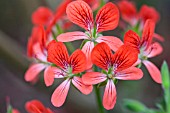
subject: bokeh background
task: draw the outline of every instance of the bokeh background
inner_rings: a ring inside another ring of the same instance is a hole
[[[6,97],[9,96],[11,100],[12,107],[19,109],[22,113],[26,113],[24,106],[25,102],[33,99],[37,99],[41,100],[44,104],[52,109],[57,111],[57,113],[97,113],[97,106],[95,102],[95,94],[93,93],[87,96],[81,94],[72,86],[67,99],[67,100],[63,106],[59,108],[53,107],[50,101],[50,97],[52,93],[57,85],[50,88],[46,88],[44,84],[42,78],[37,84],[33,85],[24,81],[24,74],[30,63],[29,59],[26,56],[27,41],[32,29],[31,18],[31,13],[35,10],[40,6],[46,6],[50,7],[54,10],[57,6],[63,0],[0,0],[0,113],[6,113]],[[155,83],[150,77],[147,71],[142,67],[144,71],[145,76],[141,80],[137,81],[119,81],[117,88],[117,103],[114,109],[109,112],[112,113],[129,113],[122,107],[123,99],[127,98],[139,100],[145,104],[149,107],[155,107],[155,102],[160,102],[163,91],[162,93],[161,85]],[[161,18],[159,22],[156,27],[156,32],[160,34],[165,38],[165,42],[162,43],[164,50],[162,54],[156,57],[151,59],[159,68],[165,59],[170,67],[170,12],[170,0],[134,0],[138,7],[139,8],[142,4],[146,4],[154,7],[160,12]],[[106,32],[105,34],[113,35],[120,34],[119,29],[115,29],[117,30]],[[74,29],[79,29],[78,27]],[[115,0],[112,2],[116,2]],[[60,83],[61,81],[57,82]]]

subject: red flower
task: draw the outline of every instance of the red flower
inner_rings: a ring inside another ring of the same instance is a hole
[[[139,55],[139,59],[137,63],[135,64],[140,64],[141,62],[145,65],[149,72],[152,78],[155,82],[160,83],[162,82],[161,77],[160,71],[159,70],[154,64],[149,61],[148,62],[148,58],[150,58],[160,54],[162,51],[163,50],[160,44],[156,42],[154,43],[152,43],[153,34],[154,34],[155,23],[151,20],[147,20],[144,26],[143,33],[142,32],[142,36],[141,40],[140,37],[134,32],[130,30],[127,32],[126,33],[124,38],[124,42],[125,44],[129,44],[136,48],[137,48],[140,53]]]
[[[48,61],[55,64],[58,67],[52,67],[47,70],[45,76],[45,82],[47,86],[49,86],[53,84],[54,80],[54,78],[65,78],[65,80],[54,92],[51,99],[53,105],[57,107],[60,107],[64,102],[68,93],[69,87],[70,87],[70,83],[72,82],[74,86],[78,89],[84,94],[89,94],[92,90],[92,86],[90,85],[86,85],[83,83],[81,78],[75,75],[84,71],[86,67],[86,58],[84,54],[81,50],[77,50],[69,57],[67,50],[64,44],[61,42],[51,41],[48,47]]]
[[[137,61],[138,55],[138,51],[130,46],[126,45],[122,45],[116,52],[115,54],[112,54],[112,52],[108,45],[106,43],[102,42],[102,43],[97,44],[94,48],[91,55],[93,63],[104,70],[105,70],[105,73],[95,72],[88,72],[85,74],[84,74],[82,78],[84,83],[89,85],[92,84],[97,84],[103,82],[107,80],[107,84],[105,90],[103,98],[103,106],[108,110],[113,108],[116,102],[116,91],[115,87],[114,82],[115,79],[128,80],[136,80],[140,79],[143,75],[142,71],[140,69],[131,66]]]
[[[40,101],[36,100],[34,100],[27,102],[25,105],[25,107],[28,113],[53,113],[53,111],[52,111],[48,108],[45,107]]]
[[[115,52],[119,46],[120,47],[123,44],[121,40],[115,37],[111,36],[103,36],[98,33],[100,32],[110,30],[111,30],[117,27],[119,19],[119,12],[117,8],[114,4],[110,2],[103,6],[98,12],[96,16],[95,22],[94,23],[93,15],[92,11],[88,4],[83,1],[75,1],[73,2],[72,2],[67,6],[66,11],[68,18],[74,23],[85,29],[86,31],[85,33],[78,31],[65,33],[58,36],[57,39],[57,40],[62,42],[66,42],[83,39],[87,39],[87,41],[83,47],[82,46],[82,51],[86,54],[87,60],[87,69],[91,68],[92,66],[91,57],[91,52],[94,46],[94,42],[98,42],[98,43],[102,42],[106,42]]]
[[[16,109],[12,109],[12,113],[21,113]]]

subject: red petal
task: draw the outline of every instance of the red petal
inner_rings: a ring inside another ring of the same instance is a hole
[[[142,73],[141,69],[135,67],[131,67],[129,68],[118,72],[115,78],[117,79],[126,80],[137,80],[142,78],[143,76],[143,71]]]
[[[112,54],[111,50],[107,44],[103,42],[98,44],[97,44],[92,51],[91,58],[92,58],[92,62],[99,67],[106,70],[112,65],[111,62],[112,64],[111,60],[112,62]]]
[[[78,73],[83,72],[86,68],[86,57],[84,53],[80,50],[76,50],[70,57],[70,58],[69,62],[71,63],[69,63],[73,69],[73,71],[72,69],[73,73]]]
[[[53,16],[53,15],[52,11],[48,8],[46,7],[40,7],[34,12],[33,12],[32,16],[32,20],[33,24],[40,25],[48,25]]]
[[[131,30],[128,30],[125,34],[124,39],[124,43],[134,47],[135,48],[139,49],[140,45],[140,36],[139,38],[138,34]]]
[[[84,39],[88,39],[88,38],[85,33],[77,31],[73,32],[69,32],[61,34],[57,37],[57,40],[63,42],[68,42],[76,40]]]
[[[112,36],[102,36],[100,37],[99,37],[95,40],[99,43],[104,42],[114,51],[118,51],[117,50],[121,45],[123,45],[123,43],[119,38]]]
[[[93,14],[91,9],[88,4],[83,1],[79,0],[80,1],[74,1],[69,4],[66,9],[66,11],[67,15],[70,20],[71,21],[76,24],[85,29],[88,31],[90,31],[93,27]]]
[[[146,56],[149,58],[154,57],[162,53],[163,49],[161,45],[158,43],[156,42],[154,43],[149,47],[147,51],[150,53]]]
[[[33,45],[33,52],[35,56],[35,58],[36,58],[42,61],[46,62],[46,58],[47,59],[43,52],[39,43],[37,43]]]
[[[97,32],[108,31],[106,30],[111,30],[115,29],[118,25],[119,21],[119,11],[117,7],[117,6],[110,2],[108,3],[101,8],[98,12],[96,16],[96,22],[97,28]]]
[[[148,70],[153,80],[158,83],[162,83],[161,74],[158,68],[152,63],[150,61],[144,60],[143,62],[146,67]]]
[[[82,50],[86,56],[87,61],[86,65],[87,63],[86,69],[88,69],[92,67],[91,54],[92,49],[94,48],[94,43],[90,41],[86,42],[82,49]]]
[[[40,26],[41,37],[40,35],[39,40],[39,42],[42,50],[45,49],[46,49],[46,47],[47,37],[46,32],[43,26]]]
[[[67,68],[68,64],[69,57],[66,46],[61,42],[57,42],[54,40],[50,42],[48,46],[48,56],[47,58],[49,62],[51,62],[64,69]]]
[[[93,88],[92,85],[85,85],[82,80],[82,78],[78,77],[74,77],[72,80],[72,82],[76,88],[80,90],[82,93],[86,95],[91,93]]]
[[[139,16],[144,22],[148,19],[150,19],[156,23],[159,21],[160,17],[159,13],[157,12],[155,8],[147,6],[148,5],[143,5],[140,10],[139,15]]]
[[[26,70],[25,76],[25,80],[30,82],[34,80],[35,78],[36,80],[36,78],[41,71],[46,67],[44,64],[36,63],[38,64],[35,64],[31,65],[27,71]]]
[[[152,41],[153,36],[155,28],[155,24],[154,21],[148,19],[145,23],[143,30],[142,37],[141,46],[148,48],[148,45],[149,47]]]
[[[130,67],[137,61],[138,57],[138,50],[133,48],[133,47],[126,45],[124,45],[120,47],[113,56],[112,59],[113,64],[117,67],[114,67],[118,69],[116,70],[121,70],[126,69]]]
[[[116,103],[116,97],[117,99],[116,94],[116,89],[114,84],[112,80],[108,80],[104,93],[103,100],[103,104],[104,108],[108,110],[113,109]]]
[[[91,85],[100,83],[106,80],[107,78],[105,74],[97,72],[88,72],[86,73],[82,76],[82,78],[83,82],[88,85]]]
[[[63,82],[63,83],[58,86],[52,95],[51,101],[52,103],[55,107],[59,107],[62,106],[65,101],[66,97],[68,93],[68,91],[70,87],[70,79],[69,81],[68,79]]]
[[[137,11],[135,6],[133,2],[127,1],[123,0],[125,1],[122,1],[118,2],[118,6],[121,14],[122,15],[122,19],[126,21],[127,23],[128,21],[131,25],[135,25],[137,21]]]

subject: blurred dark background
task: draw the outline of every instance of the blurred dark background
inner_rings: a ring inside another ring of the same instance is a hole
[[[27,41],[32,29],[31,19],[31,15],[34,10],[40,6],[48,6],[53,9],[63,0],[0,0],[0,113],[6,113],[6,96],[10,96],[12,107],[19,109],[21,113],[25,113],[24,109],[24,105],[26,101],[33,99],[37,99],[41,100],[44,104],[54,110],[58,111],[58,113],[97,113],[97,106],[95,103],[95,97],[94,93],[87,96],[81,94],[72,87],[70,91],[66,103],[62,107],[58,108],[53,107],[50,102],[50,97],[52,93],[56,86],[50,88],[46,88],[44,82],[39,82],[36,84],[34,86],[24,81],[24,74],[30,63],[26,56]],[[139,100],[145,104],[149,107],[155,107],[155,102],[161,101],[162,90],[160,85],[153,82],[149,75],[147,71],[144,72],[145,76],[141,80],[137,81],[120,81],[117,86],[117,103],[114,109],[109,112],[112,113],[128,113],[122,107],[122,103],[123,99],[127,98]],[[162,43],[164,50],[162,54],[150,60],[152,60],[159,68],[165,59],[170,67],[170,21],[170,6],[170,0],[136,0],[134,1],[139,8],[142,4],[146,4],[154,7],[160,12],[161,18],[159,22],[156,27],[156,32],[160,34],[165,38],[165,42]],[[107,32],[108,34],[113,35],[117,30],[113,31]],[[144,70],[146,69],[142,67]]]

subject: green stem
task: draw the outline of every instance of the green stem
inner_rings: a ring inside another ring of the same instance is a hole
[[[74,52],[75,49],[71,42],[66,42],[65,44],[69,50],[71,54],[73,52]]]
[[[101,98],[100,93],[100,89],[96,87],[98,86],[96,84],[94,87],[96,96],[96,100],[98,105],[99,111],[99,113],[105,113],[105,111],[103,107]]]

